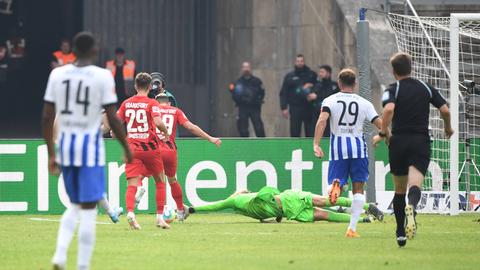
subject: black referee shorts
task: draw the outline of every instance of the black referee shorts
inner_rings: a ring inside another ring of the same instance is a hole
[[[389,154],[390,170],[392,174],[399,176],[408,175],[408,167],[413,166],[417,169],[425,176],[429,165],[431,152],[430,147],[430,139],[428,135],[416,134],[397,134],[390,137]]]

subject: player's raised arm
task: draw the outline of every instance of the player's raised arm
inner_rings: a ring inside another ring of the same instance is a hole
[[[105,113],[107,117],[109,125],[113,132],[116,138],[117,138],[124,149],[127,161],[130,162],[132,161],[132,154],[126,140],[126,133],[123,125],[119,118],[116,115],[116,109],[114,104],[109,105],[105,106]]]
[[[181,125],[189,131],[189,132],[198,137],[205,139],[214,144],[218,147],[220,147],[222,142],[220,138],[213,137],[204,131],[198,126],[189,121],[188,121]]]

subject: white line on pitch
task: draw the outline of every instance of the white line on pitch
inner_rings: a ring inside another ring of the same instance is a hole
[[[35,221],[39,221],[56,222],[60,222],[60,220],[54,219],[38,218],[28,218],[31,220]],[[100,222],[96,222],[96,224],[107,225],[111,225],[114,223]]]

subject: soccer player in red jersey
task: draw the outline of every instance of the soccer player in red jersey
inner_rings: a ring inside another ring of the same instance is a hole
[[[178,124],[182,126],[195,136],[205,139],[219,147],[222,142],[219,138],[213,137],[208,134],[199,127],[191,122],[190,122],[181,109],[171,106],[169,98],[165,93],[161,93],[156,96],[156,99],[160,105],[159,109],[161,119],[165,125],[170,136],[168,140],[165,140],[163,133],[157,132],[157,134],[161,142],[161,156],[167,178],[171,188],[171,192],[177,206],[177,216],[179,221],[183,222],[187,214],[184,209],[182,190],[176,178],[178,160],[177,159],[177,148],[175,142],[175,136]],[[162,191],[160,196],[162,196],[156,204],[164,205],[166,201],[166,192]],[[165,185],[162,181],[157,187],[166,190]],[[144,192],[139,192],[139,196],[135,200],[139,202]],[[152,175],[151,174],[148,169],[144,176]]]
[[[117,115],[126,125],[128,142],[133,152],[133,161],[126,164],[125,170],[128,184],[126,194],[127,220],[132,229],[138,230],[140,227],[134,216],[135,199],[138,183],[142,178],[142,175],[146,168],[150,172],[154,179],[157,187],[156,193],[157,209],[157,226],[166,229],[170,227],[163,219],[163,210],[164,204],[161,199],[165,197],[165,184],[163,162],[161,156],[161,142],[156,133],[157,128],[162,132],[165,140],[169,139],[168,131],[160,116],[160,105],[156,100],[148,98],[152,77],[147,73],[139,73],[135,79],[135,83],[136,95],[124,101],[118,110]]]

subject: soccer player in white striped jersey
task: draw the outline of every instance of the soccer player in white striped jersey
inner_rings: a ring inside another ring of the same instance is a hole
[[[78,269],[89,269],[95,241],[96,204],[103,198],[105,187],[105,149],[101,131],[102,109],[105,109],[109,124],[125,150],[126,160],[131,161],[132,155],[126,141],[124,128],[116,115],[115,105],[117,101],[113,77],[107,70],[93,65],[97,50],[93,34],[86,32],[76,34],[74,41],[74,52],[77,57],[77,62],[54,69],[50,74],[44,98],[44,106],[42,120],[43,135],[46,140],[49,158],[48,164],[50,172],[55,175],[59,173],[59,165],[63,175],[65,187],[71,203],[62,216],[58,234],[56,250],[52,261],[55,269],[65,269],[67,258],[67,251],[74,234],[77,220],[79,220],[78,239],[78,256],[77,261]],[[58,145],[58,155],[54,152],[53,127],[55,116],[58,110],[58,131],[60,135]]]
[[[349,226],[346,233],[346,237],[359,237],[356,228],[358,222],[365,202],[364,185],[369,176],[368,167],[368,152],[363,130],[364,121],[371,121],[380,131],[381,125],[381,120],[376,112],[372,103],[354,93],[356,82],[356,77],[355,72],[351,69],[343,69],[338,76],[338,84],[341,92],[335,94],[330,96],[323,101],[321,113],[316,125],[313,147],[315,156],[322,158],[324,154],[320,146],[320,141],[326,126],[328,119],[330,122],[331,132],[330,141],[328,181],[331,186],[329,193],[329,197],[332,204],[335,204],[340,192],[342,186],[348,184],[348,178],[352,179],[353,199],[351,209],[352,213]]]

